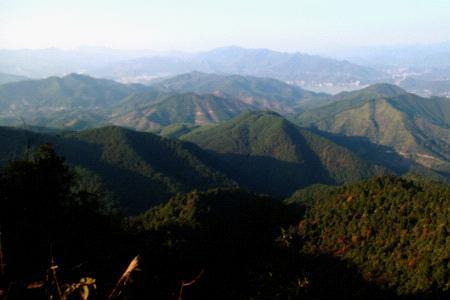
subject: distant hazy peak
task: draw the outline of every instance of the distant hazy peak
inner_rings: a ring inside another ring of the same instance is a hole
[[[361,90],[361,92],[368,91],[366,92],[371,92],[375,93],[380,94],[387,97],[394,97],[400,95],[407,94],[407,91],[404,90],[396,85],[385,83],[378,83],[369,86]]]

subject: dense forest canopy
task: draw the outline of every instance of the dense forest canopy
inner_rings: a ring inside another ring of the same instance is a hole
[[[176,195],[166,202],[133,217],[123,215],[116,203],[112,203],[100,180],[95,183],[83,181],[83,171],[68,167],[49,145],[43,145],[26,159],[13,161],[2,169],[0,184],[0,210],[2,237],[2,291],[7,291],[10,299],[45,299],[52,294],[57,297],[56,281],[65,289],[77,282],[85,282],[66,297],[77,300],[84,288],[90,290],[89,299],[103,299],[112,293],[114,299],[174,299],[181,295],[183,299],[326,299],[332,298],[344,299],[431,298],[448,298],[450,242],[448,238],[450,187],[440,183],[391,177],[380,177],[339,187],[318,185],[296,193],[286,202],[234,188],[191,192]],[[130,271],[122,281],[118,280],[130,260]],[[57,265],[58,281],[47,275]],[[94,280],[96,285],[85,283]]]
[[[361,271],[364,278],[385,287],[393,288],[400,294],[429,293],[433,291],[448,291],[450,284],[449,260],[450,256],[449,224],[450,187],[439,183],[413,181],[392,177],[382,177],[344,187],[324,190],[322,196],[319,189],[316,193],[316,199],[312,203],[304,219],[299,224],[299,230],[304,240],[304,250],[308,253],[328,253],[354,263]],[[299,202],[303,195],[297,195]]]

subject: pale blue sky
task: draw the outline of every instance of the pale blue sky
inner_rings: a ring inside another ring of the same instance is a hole
[[[430,43],[450,40],[450,0],[280,0],[276,1],[258,0],[103,0],[0,0],[0,48],[34,48],[53,47],[72,48],[80,45],[103,46],[115,48],[194,51],[229,45],[237,45],[245,47],[262,47],[290,51],[304,51],[342,45],[359,46],[414,43]]]

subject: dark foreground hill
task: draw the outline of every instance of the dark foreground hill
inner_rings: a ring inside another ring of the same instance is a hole
[[[126,217],[107,207],[102,194],[87,188],[56,153],[51,146],[45,145],[30,153],[27,160],[15,160],[0,169],[0,197],[1,255],[0,291],[10,299],[33,300],[76,298],[81,294],[86,299],[193,299],[387,299],[449,299],[448,235],[449,221],[448,201],[450,194],[450,186],[429,182],[408,180],[392,177],[382,177],[340,187],[310,190],[305,206],[285,206],[282,201],[236,189],[217,189],[179,194],[135,217]],[[306,202],[301,198],[292,200],[302,205]]]
[[[65,157],[70,164],[81,167],[90,173],[99,176],[106,188],[112,192],[122,207],[131,212],[138,212],[150,207],[167,199],[178,192],[191,190],[195,188],[204,189],[221,186],[228,187],[237,186],[234,182],[219,172],[208,166],[203,160],[208,156],[196,146],[166,139],[150,133],[142,133],[116,127],[106,127],[104,128],[88,130],[77,133],[65,133],[58,135],[37,134],[21,130],[6,128],[1,128],[0,133],[1,144],[5,146],[0,150],[3,162],[10,159],[22,157],[27,145],[31,148],[43,143],[52,143],[58,153]]]

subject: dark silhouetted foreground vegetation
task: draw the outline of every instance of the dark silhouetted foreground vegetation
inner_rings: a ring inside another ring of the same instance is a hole
[[[296,193],[287,205],[277,200],[237,189],[216,189],[177,194],[168,201],[130,218],[122,215],[100,180],[90,181],[83,179],[87,172],[68,168],[50,145],[43,145],[28,159],[12,161],[0,172],[0,213],[2,262],[0,288],[9,299],[300,299],[372,299],[417,298],[444,299],[448,297],[450,244],[448,234],[450,187],[434,183],[413,181],[392,177],[382,177],[342,187],[315,186],[306,191]],[[63,292],[71,287],[76,291],[63,298],[56,283]]]

